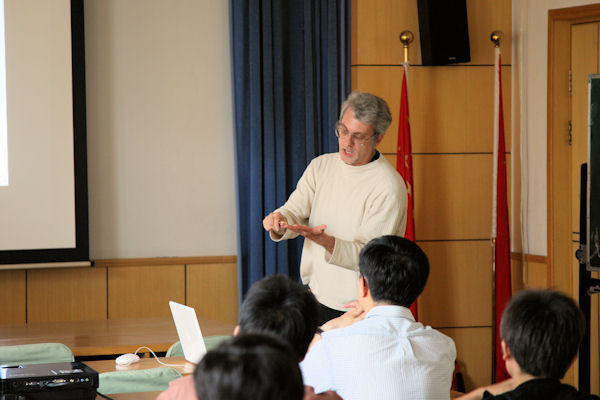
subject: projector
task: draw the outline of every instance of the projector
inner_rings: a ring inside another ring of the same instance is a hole
[[[81,362],[63,362],[59,363],[36,364],[9,366],[0,366],[0,400],[94,400],[99,382],[98,373],[94,370]]]

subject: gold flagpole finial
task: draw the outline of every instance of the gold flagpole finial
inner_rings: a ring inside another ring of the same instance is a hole
[[[408,62],[408,49],[414,38],[414,36],[412,32],[407,30],[401,32],[399,38],[404,48],[404,62]]]
[[[494,43],[495,47],[500,47],[500,45],[503,39],[503,32],[498,30],[494,31],[493,31],[490,37],[491,41]]]

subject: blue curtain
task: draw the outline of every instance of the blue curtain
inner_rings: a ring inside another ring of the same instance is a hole
[[[262,226],[262,219],[270,212],[284,203],[311,159],[324,153],[337,151],[337,141],[333,133],[341,103],[350,91],[350,0],[230,0],[230,22],[233,82],[238,229],[238,265],[240,300],[253,283],[265,276],[277,273],[298,278],[302,238],[276,244],[271,241]]]

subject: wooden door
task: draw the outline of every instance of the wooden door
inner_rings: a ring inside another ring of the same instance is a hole
[[[548,256],[550,262],[551,277],[550,286],[570,294],[573,298],[578,299],[579,283],[578,274],[579,266],[574,254],[579,241],[579,199],[580,165],[587,157],[587,76],[591,73],[599,73],[599,38],[600,4],[583,6],[549,11],[549,28],[548,101]],[[598,394],[600,379],[598,353],[598,295],[592,296],[591,323],[591,369],[590,374],[591,392]],[[578,364],[574,363],[564,380],[568,383],[578,385]]]
[[[588,74],[600,74],[600,51],[599,47],[600,23],[596,22],[571,24],[571,94],[570,98],[571,130],[568,145],[570,149],[571,203],[570,208],[571,244],[572,254],[574,254],[579,245],[580,234],[579,229],[580,208],[579,204],[580,190],[580,166],[587,161],[588,138]],[[598,325],[599,295],[592,295],[591,300],[591,306],[590,319],[591,327],[590,388],[593,393],[599,392]],[[570,263],[572,275],[573,292],[576,296],[579,290],[578,274],[579,268],[579,261],[573,255]]]

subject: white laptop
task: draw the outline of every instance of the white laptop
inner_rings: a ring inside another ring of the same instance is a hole
[[[192,363],[197,364],[206,353],[206,348],[195,311],[192,307],[186,306],[173,301],[169,301],[170,306],[173,318],[184,354],[186,360]]]

